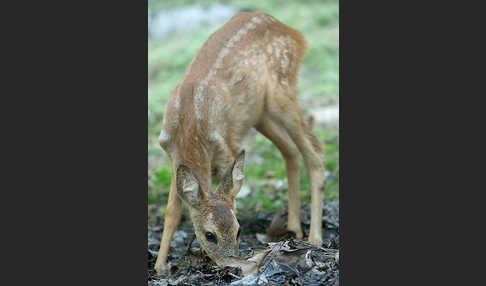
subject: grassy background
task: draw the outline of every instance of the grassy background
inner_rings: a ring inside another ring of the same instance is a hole
[[[166,11],[196,4],[207,7],[211,4],[219,3],[241,9],[251,9],[271,14],[282,22],[303,32],[309,44],[309,49],[303,59],[303,63],[299,75],[299,96],[301,105],[304,110],[338,104],[338,37],[339,33],[338,16],[338,1],[285,1],[281,0],[265,1],[240,0],[230,1],[204,1],[184,0],[170,1],[148,0],[149,9],[153,15],[160,11]],[[224,21],[217,24],[200,26],[190,31],[159,39],[148,38],[148,71],[149,75],[148,88],[148,139],[149,164],[148,177],[148,201],[164,211],[168,196],[171,174],[166,155],[157,143],[163,117],[164,107],[171,90],[182,77],[187,66],[197,51],[210,35],[222,25]],[[237,208],[256,211],[276,209],[286,204],[285,164],[277,148],[268,140],[256,132],[252,132],[243,144],[248,153],[245,170],[245,182],[252,192],[246,197],[237,199]],[[339,158],[338,147],[338,127],[315,126],[314,132],[322,143],[326,153],[326,164],[327,178],[326,199],[338,199]],[[309,183],[306,171],[303,167],[301,174],[301,197],[304,203],[310,200]],[[268,171],[275,172],[272,178],[264,178]]]

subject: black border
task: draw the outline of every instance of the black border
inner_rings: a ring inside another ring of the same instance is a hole
[[[473,33],[482,10],[454,3],[370,1],[340,1],[340,247],[340,285],[473,285],[469,267],[476,267],[466,256],[477,253],[476,245],[471,244],[479,236],[456,230],[461,229],[475,230],[482,222],[470,223],[479,218],[473,210],[481,209],[473,200],[480,204],[485,200],[474,200],[467,190],[477,190],[482,178],[468,161],[478,157],[481,152],[471,146],[484,144],[484,140],[476,139],[477,130],[484,129],[476,116],[485,112],[476,109],[485,105],[473,102],[482,86],[474,86],[472,79],[478,77],[468,65],[476,65],[484,52],[484,46],[477,43],[479,32]],[[451,267],[452,261],[462,261],[458,267]],[[479,54],[473,53],[479,46]]]
[[[147,285],[147,279],[147,1],[18,3],[19,7],[10,7],[2,10],[12,18],[6,20],[9,32],[1,40],[8,50],[3,53],[9,61],[3,83],[10,84],[10,91],[1,92],[7,102],[1,106],[12,111],[3,120],[12,133],[3,133],[6,153],[2,161],[8,171],[2,187],[2,218],[9,223],[3,224],[2,257],[6,265],[1,278],[14,281],[3,285],[31,283],[53,285]]]

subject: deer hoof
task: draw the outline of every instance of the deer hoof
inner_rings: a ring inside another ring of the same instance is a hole
[[[162,275],[164,276],[168,275],[168,265],[166,264],[162,264],[158,265],[156,264],[154,268],[154,269],[157,273],[158,275]]]
[[[308,240],[311,244],[317,247],[322,247],[322,237],[313,236],[315,237],[310,236]]]

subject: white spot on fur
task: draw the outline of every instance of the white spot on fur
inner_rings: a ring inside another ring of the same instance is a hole
[[[285,73],[288,66],[289,65],[288,52],[289,51],[285,50],[283,52],[283,58],[281,59],[281,63],[282,71]]]
[[[272,52],[272,46],[269,44],[267,47],[267,51],[270,55]]]
[[[224,138],[216,131],[215,131],[210,135],[209,140],[216,143],[220,145],[223,145],[224,143]]]
[[[221,125],[221,136],[224,138],[226,136],[227,122],[228,121],[224,121]]]
[[[235,42],[234,39],[235,38],[231,38],[226,44],[225,46],[228,48],[230,48],[234,47]]]
[[[212,119],[215,119],[218,114],[218,112],[222,109],[223,101],[220,95],[218,93],[214,96],[213,105],[211,111],[211,115]]]
[[[281,46],[285,46],[286,44],[286,38],[283,36],[279,36],[281,37],[276,37],[274,40],[280,44]]]
[[[282,78],[284,79],[281,79],[281,84],[286,85],[284,86],[289,87],[288,80],[286,78]]]
[[[261,19],[257,17],[254,17],[250,20],[255,23],[260,23],[261,21]]]
[[[216,61],[214,65],[215,68],[221,68],[222,62],[224,58],[228,53],[229,55],[230,49],[225,47],[219,53],[217,57]]]
[[[158,140],[160,141],[158,142],[162,144],[168,142],[170,138],[170,136],[164,131],[166,130],[162,130]]]
[[[233,40],[233,42],[236,42],[240,40],[241,36],[245,35],[248,32],[244,29],[240,29],[232,38],[231,40]]]
[[[201,166],[200,165],[200,161],[201,157],[199,151],[196,149],[194,149],[194,153],[198,160],[197,161],[197,165]]]
[[[250,22],[246,24],[246,26],[247,30],[252,29],[256,27],[255,24],[254,24]]]
[[[177,113],[176,112],[173,116],[173,120],[171,125],[174,129],[179,127],[180,124],[179,119],[179,114]]]
[[[204,89],[202,85],[200,85],[197,90],[196,95],[194,99],[194,106],[195,112],[197,119],[201,120],[202,118],[200,107],[202,102],[204,98],[202,94]]]
[[[211,69],[208,74],[207,79],[208,83],[210,81],[212,77],[216,74],[216,70]]]
[[[267,22],[271,23],[275,22],[274,18],[269,16],[264,16],[264,20]]]
[[[222,58],[223,58],[229,53],[230,49],[225,47],[226,48],[223,48],[220,52],[218,56]]]
[[[178,94],[175,98],[174,105],[174,107],[177,111],[180,107],[180,97]]]

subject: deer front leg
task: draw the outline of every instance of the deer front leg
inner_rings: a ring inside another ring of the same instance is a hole
[[[157,258],[154,269],[159,274],[168,274],[167,262],[167,258],[170,245],[173,235],[179,224],[182,212],[182,207],[180,199],[177,196],[175,187],[174,174],[172,177],[171,186],[165,218],[162,240],[159,250]]]
[[[294,134],[295,141],[298,141],[297,145],[299,146],[304,158],[304,162],[309,174],[311,189],[311,222],[308,241],[318,247],[322,247],[322,221],[323,205],[325,181],[324,171],[323,152],[319,145],[310,143],[313,141],[318,141],[312,133],[303,131],[301,136]],[[302,129],[307,131],[307,126],[302,125]]]
[[[323,246],[322,245],[322,222],[323,204],[325,183],[324,176],[324,169],[320,167],[309,171],[310,175],[311,185],[311,222],[309,234],[309,242],[319,247]]]

